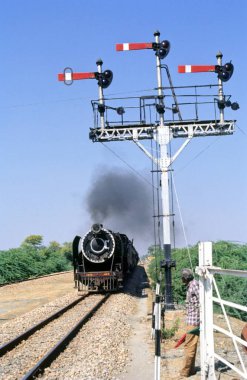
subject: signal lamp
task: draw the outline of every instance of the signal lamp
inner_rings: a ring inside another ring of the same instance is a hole
[[[170,50],[170,42],[168,40],[164,40],[160,43],[154,43],[152,44],[153,50],[157,50],[156,51],[155,55],[159,57],[160,59],[164,59],[168,54]]]
[[[228,100],[226,101],[225,102],[225,106],[227,107],[231,107],[231,102],[232,101]]]
[[[105,105],[103,104],[98,104],[98,111],[101,115],[104,114],[105,110]]]
[[[92,232],[97,233],[98,233],[102,230],[103,226],[102,224],[96,223],[94,224],[93,224],[91,228]]]
[[[236,111],[237,110],[240,108],[238,103],[236,102],[232,103],[231,106],[232,110]]]
[[[221,110],[225,108],[226,104],[225,100],[221,99],[223,100],[218,100],[218,108]]]
[[[125,111],[123,107],[120,107],[116,108],[116,110],[118,115],[122,115],[126,112]]]
[[[228,81],[231,77],[233,73],[234,69],[234,67],[232,63],[230,61],[223,66],[216,65],[215,67],[215,71],[218,75],[218,79],[220,79],[224,82]]]
[[[220,109],[224,109],[226,107],[231,107],[231,109],[235,111],[239,109],[240,108],[238,103],[236,102],[231,103],[231,101],[229,100],[226,101],[223,99],[219,100],[217,100],[219,110]]]
[[[89,133],[89,139],[93,140],[94,141],[95,141],[95,137],[96,137],[95,131],[91,130]]]
[[[165,106],[161,104],[156,104],[156,111],[160,114],[164,114],[165,112]]]
[[[98,85],[102,87],[102,88],[106,88],[111,84],[113,77],[113,72],[110,70],[106,70],[102,73],[95,73],[95,77],[98,81]]]

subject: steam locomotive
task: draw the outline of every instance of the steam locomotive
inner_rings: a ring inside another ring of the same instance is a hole
[[[139,260],[138,254],[132,243],[125,234],[115,233],[110,230],[104,228],[102,224],[96,223],[92,225],[91,229],[83,238],[76,236],[73,241],[73,255],[74,275],[75,285],[79,291],[116,291],[123,287],[123,282],[126,277],[136,266]]]

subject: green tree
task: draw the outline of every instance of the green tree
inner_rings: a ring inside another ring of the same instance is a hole
[[[60,250],[61,248],[60,244],[59,243],[55,241],[51,241],[49,244],[49,245],[48,249],[49,248],[55,252]]]
[[[59,252],[61,249],[61,247],[59,243],[55,241],[52,241],[50,242],[48,247],[46,247],[42,250],[45,256],[48,257],[53,253],[55,252]]]
[[[66,258],[68,260],[71,262],[73,261],[72,250],[72,244],[68,242],[65,242],[61,248],[61,252]]]
[[[36,248],[40,248],[42,246],[43,240],[43,236],[41,235],[31,235],[27,237],[26,237],[21,246],[31,246]]]
[[[70,270],[72,269],[71,261],[66,257],[71,251],[71,244],[67,243],[62,248],[58,242],[52,241],[48,247],[42,246],[42,236],[38,235],[32,235],[26,238],[19,248],[7,250],[8,251],[0,251],[0,285],[9,282],[20,281],[29,278],[56,272]]]
[[[160,277],[160,271],[161,273],[160,266],[160,262],[164,259],[164,255],[160,247],[158,246],[153,246],[155,245],[148,247],[148,257],[152,258],[148,267],[148,274],[152,281],[151,285],[154,289],[155,285],[155,284]],[[163,284],[161,283],[162,288],[161,291],[163,291]]]

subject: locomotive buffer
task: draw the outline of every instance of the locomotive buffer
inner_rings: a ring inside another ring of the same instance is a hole
[[[200,66],[196,65],[178,66],[178,73],[188,73],[211,72],[216,73],[218,77],[218,84],[202,86],[192,86],[174,87],[171,78],[167,65],[162,65],[160,61],[166,57],[170,49],[170,43],[166,40],[160,41],[160,32],[154,32],[155,42],[151,43],[125,43],[116,45],[116,51],[125,51],[149,49],[155,51],[157,80],[157,94],[138,98],[127,98],[132,101],[138,101],[138,118],[133,121],[125,121],[125,114],[128,107],[133,113],[133,104],[129,107],[115,106],[119,98],[105,99],[103,93],[103,89],[109,87],[114,74],[109,70],[102,71],[102,60],[97,60],[97,73],[73,73],[72,69],[66,68],[63,74],[58,74],[58,79],[66,84],[72,84],[73,80],[84,79],[96,79],[98,83],[99,99],[92,102],[95,123],[94,128],[90,128],[89,138],[94,142],[133,141],[157,166],[160,173],[160,193],[162,204],[162,214],[156,216],[162,220],[162,228],[164,259],[160,266],[165,269],[165,288],[164,303],[167,310],[174,309],[172,289],[172,268],[176,265],[171,256],[171,219],[173,215],[170,210],[169,178],[172,164],[191,140],[195,137],[220,136],[233,134],[235,127],[235,120],[225,120],[224,111],[227,106],[236,111],[239,107],[236,102],[231,103],[230,96],[223,94],[223,83],[229,80],[233,72],[233,65],[229,62],[222,66],[222,53],[217,53],[217,64]],[[218,93],[213,98],[212,104],[214,105],[215,115],[214,119],[199,120],[198,111],[199,102],[197,90],[201,87],[213,88],[217,87]],[[195,103],[179,103],[175,90],[181,88],[195,88]],[[159,148],[158,157],[153,156],[140,141],[154,138]],[[181,109],[184,104],[194,104],[196,117],[182,120]],[[173,138],[185,138],[185,140],[173,156],[169,155],[169,146]],[[162,87],[162,69],[166,70],[170,86]],[[168,95],[164,95],[164,90],[170,90],[173,103],[171,107],[166,105]],[[152,107],[156,117],[155,121],[147,121],[147,115]],[[112,113],[117,114],[121,121],[110,121],[108,116]],[[173,115],[170,120],[165,120],[164,115],[167,110]],[[178,120],[174,120],[177,115]],[[111,100],[113,105],[109,104]]]

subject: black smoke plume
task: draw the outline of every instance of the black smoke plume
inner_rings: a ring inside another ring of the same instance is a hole
[[[130,239],[134,239],[134,244],[137,249],[141,250],[141,255],[146,253],[148,246],[153,245],[153,222],[152,199],[152,187],[146,182],[138,176],[122,170],[115,169],[114,171],[103,172],[97,176],[93,182],[88,194],[86,202],[92,223],[101,223],[107,228],[111,229],[112,231],[126,234]]]

